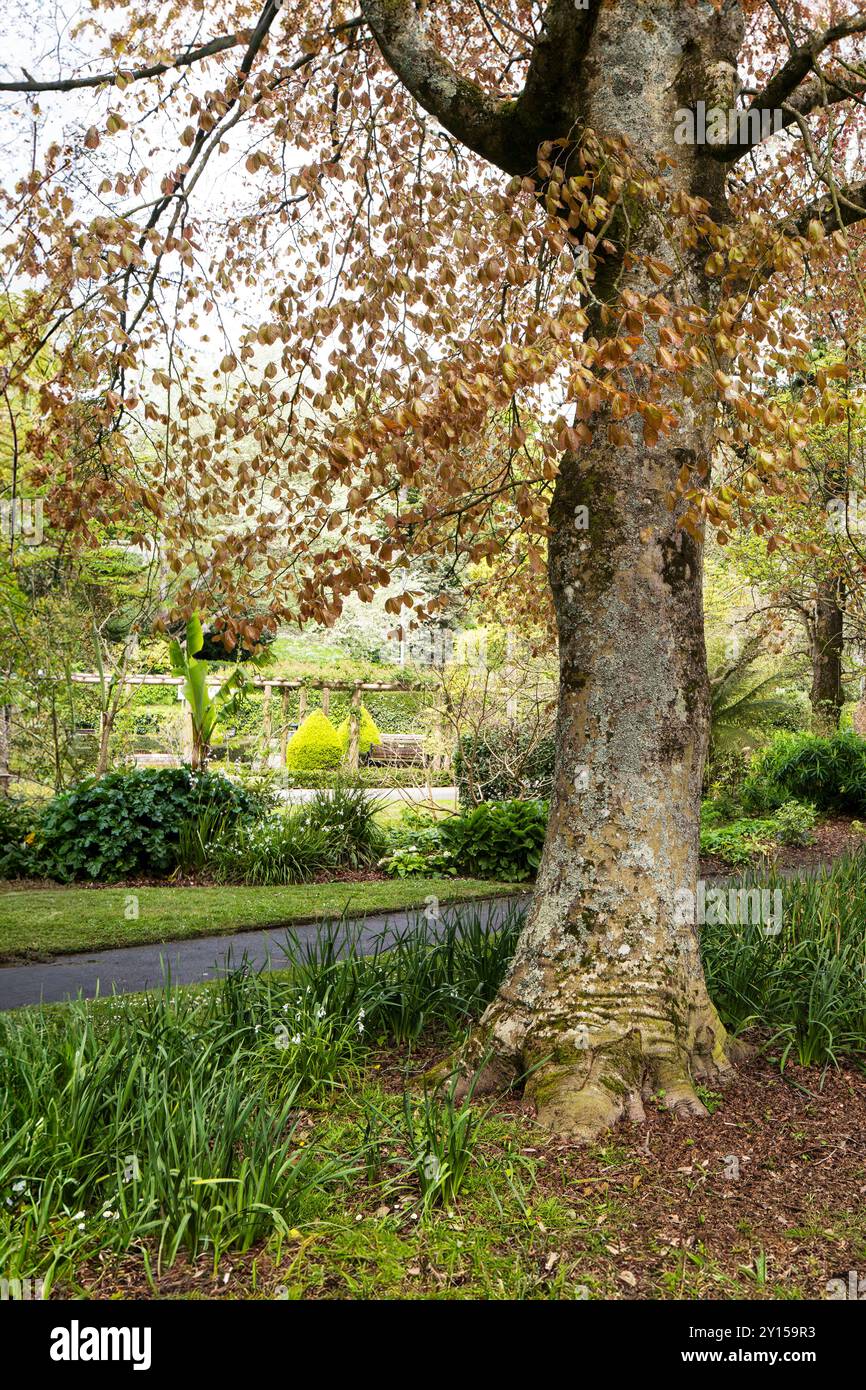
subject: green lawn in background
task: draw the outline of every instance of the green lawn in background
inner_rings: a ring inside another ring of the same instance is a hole
[[[0,885],[0,960],[7,962],[61,954],[169,941],[337,917],[344,912],[356,917],[392,909],[423,907],[430,894],[445,902],[504,895],[522,890],[510,884],[470,879],[419,878],[408,880],[301,885],[288,887],[184,887],[19,889]]]

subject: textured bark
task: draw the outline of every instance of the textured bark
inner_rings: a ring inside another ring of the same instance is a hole
[[[664,500],[682,460],[683,440],[668,450],[592,448],[585,457],[564,459],[554,502],[550,574],[560,630],[560,695],[557,734],[557,768],[548,837],[531,912],[508,979],[483,1021],[466,1060],[472,1070],[491,1052],[481,1087],[529,1072],[527,1086],[543,1123],[560,1132],[587,1138],[627,1113],[638,1117],[647,1092],[663,1092],[666,1104],[704,1113],[693,1087],[698,1077],[721,1079],[728,1070],[724,1031],[706,993],[695,928],[682,906],[696,887],[700,787],[708,724],[708,699],[702,613],[700,547],[676,523]],[[589,507],[590,535],[575,525],[575,509]],[[693,424],[692,447],[700,447],[699,427]]]

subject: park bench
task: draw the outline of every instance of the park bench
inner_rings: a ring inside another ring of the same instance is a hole
[[[371,746],[367,760],[370,764],[391,766],[406,765],[418,765],[424,763],[424,743],[421,735],[409,734],[382,734],[380,743]]]

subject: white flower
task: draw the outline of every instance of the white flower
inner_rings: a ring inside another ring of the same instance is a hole
[[[26,1192],[26,1183],[24,1180],[20,1180],[12,1184],[12,1190],[15,1192]]]

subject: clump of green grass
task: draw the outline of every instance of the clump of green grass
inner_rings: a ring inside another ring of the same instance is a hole
[[[289,937],[283,949],[294,980],[318,1003],[359,1019],[367,1036],[375,1041],[410,1042],[433,1024],[459,1033],[492,999],[511,959],[523,917],[519,906],[510,907],[498,922],[484,908],[445,910],[431,904],[426,914],[416,914],[400,933],[365,942],[362,926],[337,922],[320,931],[313,941]]]
[[[803,1065],[835,1065],[841,1057],[866,1058],[866,855],[860,854],[842,859],[814,876],[763,883],[751,874],[743,884],[781,890],[783,910],[780,931],[769,931],[760,924],[715,924],[702,927],[701,944],[709,990],[727,1028],[736,1033],[757,1025],[767,1030],[780,1048],[782,1064],[793,1058]]]
[[[50,1277],[58,1265],[96,1249],[123,1250],[144,1239],[157,1247],[160,1260],[170,1264],[182,1248],[191,1254],[244,1250],[267,1232],[286,1232],[326,1187],[347,1173],[346,1160],[306,1150],[298,1141],[296,1112],[301,1085],[297,1078],[276,1097],[257,1084],[263,1051],[274,1044],[260,1023],[241,1017],[225,997],[239,992],[236,980],[226,990],[191,995],[167,990],[135,1001],[116,1000],[102,1016],[82,1002],[54,1012],[25,1011],[0,1017],[0,1268],[32,1277],[39,1269]],[[258,1017],[276,1017],[274,997],[259,998]]]

